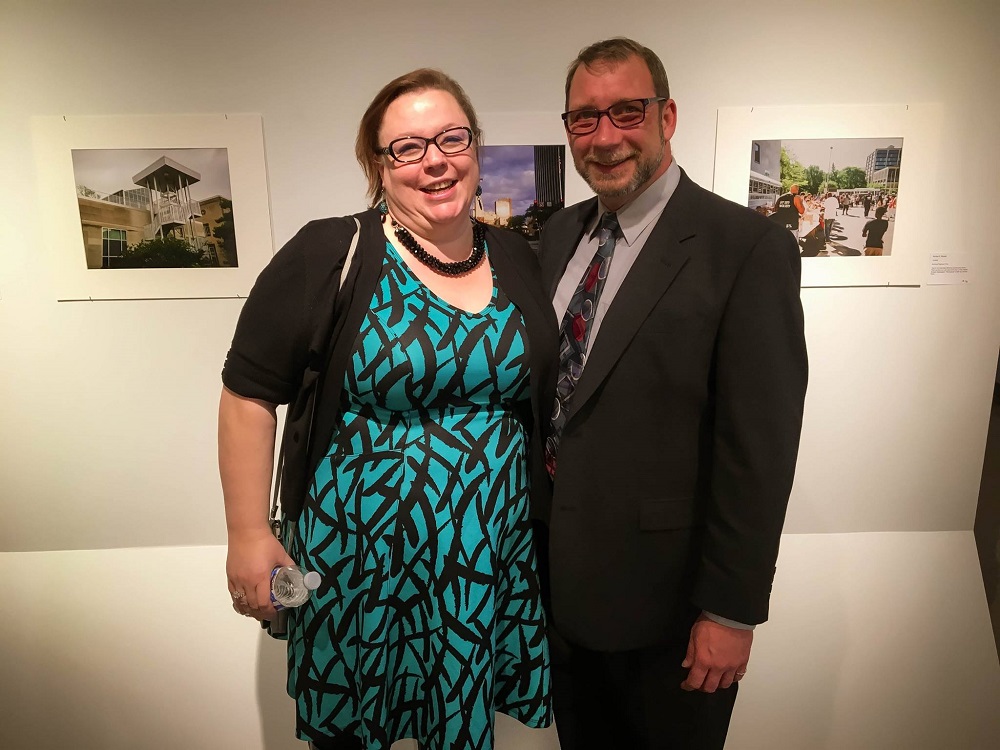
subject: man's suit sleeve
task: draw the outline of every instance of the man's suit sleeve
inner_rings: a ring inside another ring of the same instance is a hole
[[[796,463],[808,370],[800,292],[800,256],[791,233],[775,225],[766,230],[742,263],[723,313],[716,342],[712,383],[715,404],[710,498],[701,561],[695,583],[694,602],[701,609],[747,624],[765,622],[782,526]]]

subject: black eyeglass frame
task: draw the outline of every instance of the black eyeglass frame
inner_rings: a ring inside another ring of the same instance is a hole
[[[431,138],[427,138],[420,136],[406,136],[394,139],[386,146],[378,149],[377,154],[388,156],[398,163],[403,164],[417,163],[425,157],[430,144],[434,144],[444,156],[451,156],[466,152],[473,144],[477,136],[476,132],[469,127],[462,126],[445,129]],[[448,133],[453,133],[460,130],[467,132],[469,136],[469,142],[465,147],[457,151],[446,152],[437,140]],[[424,142],[424,147],[419,156],[411,160],[403,160],[397,157],[393,149],[394,144],[404,141],[411,141],[420,140]]]
[[[561,114],[565,129],[571,135],[584,135],[594,132],[598,129],[601,117],[606,116],[611,123],[618,129],[630,129],[640,126],[645,120],[647,107],[651,104],[669,101],[667,97],[655,96],[621,101],[604,110],[589,108],[583,108],[567,111]],[[642,116],[638,122],[626,125],[619,124],[611,114],[611,110],[617,107],[637,102],[642,104]],[[578,112],[593,112],[597,115],[592,129],[574,132],[570,128],[569,117]]]

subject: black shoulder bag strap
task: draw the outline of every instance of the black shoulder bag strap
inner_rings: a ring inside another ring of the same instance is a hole
[[[272,533],[281,542],[281,520],[279,516],[279,501],[281,493],[287,443],[292,423],[290,410],[299,405],[299,395],[294,402],[289,404],[277,460],[269,521]],[[304,405],[307,415],[298,421],[295,438],[299,439],[303,427],[306,437],[303,449],[304,461],[308,464],[308,453],[305,449],[308,445],[315,414],[316,401],[315,394],[315,381],[320,375],[319,371],[312,373],[314,380],[309,385],[304,382],[300,394],[305,391],[310,402]],[[353,216],[356,229],[341,269],[338,285],[338,292],[342,289],[349,272],[361,233],[361,226],[358,218]],[[322,342],[320,346],[321,362],[326,362],[326,354],[330,347],[335,315],[334,305],[329,305],[329,316],[319,332]]]

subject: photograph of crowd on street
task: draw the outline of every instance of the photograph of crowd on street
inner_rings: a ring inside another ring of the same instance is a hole
[[[748,206],[784,226],[796,236],[802,257],[862,257],[887,256],[891,254],[903,144],[903,138],[852,138],[848,139],[754,140],[751,147]]]

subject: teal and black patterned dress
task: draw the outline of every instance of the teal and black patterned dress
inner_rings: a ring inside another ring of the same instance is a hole
[[[495,284],[491,303],[480,313],[467,313],[448,304],[424,287],[389,244],[382,273],[345,376],[342,419],[291,536],[291,557],[322,575],[323,584],[310,601],[290,616],[289,692],[297,701],[299,738],[316,740],[345,733],[357,735],[368,750],[388,750],[393,741],[411,736],[426,750],[493,748],[493,712],[503,712],[534,728],[550,722],[548,659],[528,511],[526,433],[514,407],[529,398],[527,342],[522,316]]]

